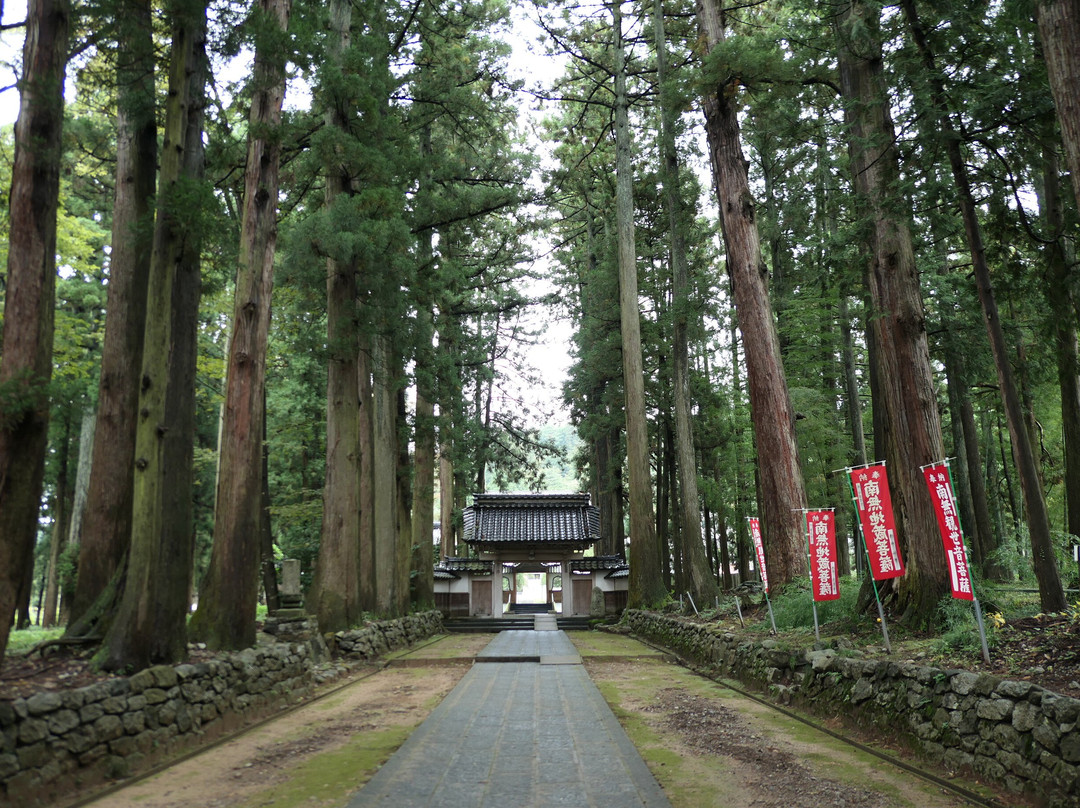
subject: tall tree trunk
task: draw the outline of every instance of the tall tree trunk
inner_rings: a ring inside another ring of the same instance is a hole
[[[645,408],[643,371],[632,187],[631,137],[626,86],[626,71],[620,0],[611,4],[615,42],[616,211],[623,369],[626,406],[626,427],[630,498],[630,571],[628,603],[631,609],[659,605],[667,596],[659,568],[650,476],[648,431]]]
[[[994,537],[996,546],[1000,547],[1004,545],[1005,539],[1004,517],[1001,505],[1002,501],[1000,494],[1000,483],[998,475],[998,464],[993,448],[995,432],[991,417],[988,413],[984,413],[983,420],[983,444],[986,448],[985,457],[985,473],[986,487],[991,494],[990,501],[992,505],[991,513]],[[1008,497],[1011,504],[1011,490]],[[1010,569],[1009,578],[1013,577]]]
[[[869,319],[877,366],[878,392],[883,412],[884,446],[898,535],[908,573],[882,587],[886,596],[894,592],[901,619],[915,626],[929,625],[937,619],[937,603],[947,591],[946,568],[936,521],[920,467],[944,459],[942,431],[936,403],[923,310],[908,221],[899,211],[906,209],[899,188],[899,166],[893,127],[884,87],[877,12],[858,1],[844,10],[839,32],[841,80],[857,203],[866,211],[871,258],[866,277],[874,314]]]
[[[1067,604],[1054,557],[1049,518],[1040,480],[1037,460],[1025,423],[1023,407],[1017,392],[982,240],[981,228],[961,148],[960,138],[947,104],[942,80],[913,0],[901,0],[901,5],[927,72],[933,113],[942,135],[957,191],[967,244],[972,257],[977,286],[993,354],[1016,466],[1019,473],[1032,551],[1034,569],[1040,592],[1041,607],[1048,612],[1062,611]]]
[[[75,620],[84,617],[119,568],[130,543],[138,394],[138,372],[141,367],[152,244],[151,229],[158,153],[154,87],[155,63],[150,0],[128,0],[118,5],[116,177],[105,328],[98,396],[98,411],[91,476],[79,554],[77,583],[71,610],[70,634]]]
[[[1080,39],[1080,5],[1074,0],[1036,0],[1036,14],[1044,59],[1062,133],[1067,165],[1078,204],[1080,204],[1080,49],[1076,46]]]
[[[665,589],[670,592],[675,584],[672,575],[674,564],[669,512],[671,500],[669,490],[671,483],[669,476],[670,467],[666,461],[667,456],[663,446],[663,434],[657,437],[660,444],[657,451],[655,480],[656,494],[656,510],[657,562],[660,566],[661,574]]]
[[[40,621],[42,628],[53,628],[56,623],[59,594],[59,561],[67,539],[69,513],[68,512],[69,465],[71,438],[71,415],[67,412],[64,419],[64,433],[57,457],[58,465],[53,502],[53,528],[51,538],[44,600]]]
[[[948,344],[946,348],[946,365],[951,400],[954,389],[957,402],[951,417],[961,425],[961,444],[955,447],[956,454],[964,456],[967,474],[964,482],[968,490],[973,513],[973,521],[968,524],[968,529],[980,550],[983,574],[988,578],[1004,582],[1006,575],[997,556],[999,541],[993,527],[983,470],[984,466],[981,456],[978,431],[967,381],[967,373],[959,346]]]
[[[440,429],[439,462],[440,510],[440,551],[443,558],[456,556],[456,551],[453,510],[454,496],[453,491],[454,481],[451,442],[443,433],[450,431],[444,424]],[[440,417],[445,418],[440,411]]]
[[[75,548],[80,546],[82,531],[91,476],[95,432],[97,416],[95,411],[87,409],[83,413],[81,421],[76,475],[71,507],[68,522],[67,546]],[[72,616],[72,602],[74,598],[76,581],[74,574],[61,577],[60,584],[60,604],[59,619],[62,624],[68,624]]]
[[[276,612],[280,607],[280,602],[275,560],[271,516],[271,501],[269,485],[269,446],[267,440],[267,425],[265,401],[266,391],[264,386],[263,394],[264,398],[262,436],[261,467],[262,471],[260,488],[261,494],[261,517],[259,526],[260,546],[260,563],[261,579],[267,607],[269,612]]]
[[[15,127],[15,151],[9,200],[10,233],[5,295],[2,352],[0,359],[0,661],[5,653],[18,593],[28,566],[32,568],[44,471],[49,415],[48,387],[51,380],[56,266],[56,229],[61,153],[64,72],[67,59],[70,9],[69,0],[29,0],[23,57],[19,115]]]
[[[692,427],[689,376],[688,323],[690,304],[690,283],[688,275],[687,248],[684,237],[685,207],[679,189],[679,168],[674,129],[678,111],[667,85],[667,45],[664,27],[663,0],[654,0],[653,18],[657,66],[661,97],[660,109],[661,173],[671,241],[672,287],[672,307],[674,314],[672,358],[678,485],[680,496],[680,537],[685,555],[686,573],[692,595],[697,603],[711,603],[719,592],[706,555],[702,537],[700,496],[698,491],[696,453]]]
[[[379,334],[374,338],[373,373],[374,386],[373,407],[374,442],[374,550],[376,597],[377,610],[381,615],[390,617],[398,615],[398,573],[399,555],[397,525],[397,399],[391,370],[392,354],[388,336]]]
[[[751,409],[761,480],[761,522],[767,547],[769,584],[779,587],[808,572],[801,510],[807,505],[795,433],[795,418],[788,391],[766,280],[767,271],[761,253],[755,202],[751,195],[741,143],[738,116],[738,82],[733,76],[728,84],[710,89],[704,100],[706,127],[713,174],[720,207],[728,271],[731,276],[739,327],[743,335]],[[725,40],[724,24],[714,0],[697,0],[698,19],[709,53]]]
[[[195,394],[201,236],[198,220],[192,225],[191,199],[201,194],[204,160],[202,140],[206,75],[206,3],[186,1],[168,5],[173,34],[169,86],[148,297],[137,429],[131,552],[123,598],[97,658],[104,670],[140,669],[152,664],[172,664],[186,657],[193,546],[193,457],[195,426]]]
[[[738,347],[739,343],[735,318],[733,316],[730,323],[730,339],[732,366],[732,417],[735,424],[733,440],[734,456],[733,460],[736,545],[736,561],[740,584],[750,581],[750,543],[746,489],[747,483],[743,453],[742,415],[742,378],[740,368]]]
[[[409,452],[409,437],[407,427],[407,405],[402,356],[395,351],[392,357],[393,367],[392,383],[396,405],[395,425],[397,446],[395,471],[396,497],[396,527],[397,549],[395,596],[396,614],[403,615],[409,612],[412,595],[411,584],[414,565],[412,518],[412,458]]]
[[[438,380],[439,402],[439,475],[440,497],[440,543],[443,557],[453,557],[458,554],[455,515],[455,505],[458,500],[456,458],[456,434],[461,422],[460,409],[462,393],[457,353],[460,340],[457,323],[444,297],[437,322],[440,376]]]
[[[1070,286],[1070,258],[1062,206],[1057,153],[1051,140],[1052,130],[1045,134],[1043,149],[1043,191],[1040,201],[1049,241],[1045,246],[1047,261],[1045,289],[1052,320],[1061,404],[1065,475],[1064,480],[1067,532],[1080,537],[1080,350],[1078,346],[1074,296]]]
[[[421,302],[417,317],[418,343],[416,359],[415,466],[412,525],[412,541],[415,551],[413,567],[416,573],[414,602],[419,609],[432,608],[434,603],[433,562],[434,488],[435,472],[434,358],[432,342],[434,331],[430,302]],[[421,238],[421,265],[429,264],[431,260],[431,240]]]
[[[358,265],[354,255],[327,259],[327,340],[329,357],[327,383],[326,473],[324,486],[322,532],[315,577],[311,588],[308,609],[316,613],[321,631],[338,631],[355,624],[361,616],[360,591],[360,417],[358,355]],[[335,76],[345,69],[345,55],[351,43],[352,4],[344,0],[331,0],[329,11],[331,44],[327,68]],[[344,144],[339,144],[327,162],[326,212],[331,216],[336,203],[353,193],[352,181],[343,162]],[[326,122],[338,139],[349,137],[350,102],[328,89],[324,98]]]
[[[415,582],[415,602],[418,609],[432,608],[434,604],[433,561],[434,485],[435,459],[435,418],[432,397],[429,391],[420,389],[418,384],[416,404],[415,484],[413,497],[412,538],[416,557],[414,565],[417,575]]]
[[[214,650],[238,650],[254,645],[259,582],[265,373],[277,231],[277,207],[281,145],[279,133],[285,89],[286,32],[292,0],[260,0],[253,13],[263,37],[256,44],[249,123],[243,209],[221,434],[213,545],[196,612],[189,625],[193,637]]]
[[[377,611],[375,552],[374,425],[374,394],[372,378],[372,352],[370,335],[363,335],[361,341],[357,364],[359,408],[358,422],[359,436],[359,504],[360,512],[358,521],[359,583],[360,606],[363,611],[373,612]]]

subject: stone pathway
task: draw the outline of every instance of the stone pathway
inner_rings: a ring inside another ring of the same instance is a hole
[[[576,650],[563,631],[545,629],[501,632],[479,655],[472,669],[347,806],[354,808],[389,806],[400,808],[501,808],[512,805],[546,808],[573,806],[584,808],[670,808],[670,804],[581,664]]]

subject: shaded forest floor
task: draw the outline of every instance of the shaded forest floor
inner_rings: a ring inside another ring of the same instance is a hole
[[[954,631],[946,638],[939,634],[912,632],[890,622],[889,626],[892,654],[886,651],[878,623],[867,618],[858,624],[846,619],[824,624],[820,627],[822,641],[853,649],[868,657],[890,659],[946,669],[959,669],[1033,683],[1064,695],[1080,699],[1080,616],[1074,609],[1071,613],[986,619],[991,663],[983,661],[977,632],[973,625],[965,637]],[[777,638],[788,645],[810,647],[815,641],[812,627],[778,631]],[[759,637],[770,620],[763,604],[744,611],[744,618],[748,624],[755,624],[748,633]],[[732,631],[740,631],[736,620]]]

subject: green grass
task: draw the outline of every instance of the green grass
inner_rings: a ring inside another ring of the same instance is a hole
[[[356,790],[368,781],[375,772],[401,745],[415,727],[405,726],[390,729],[359,732],[342,747],[316,754],[295,767],[287,770],[288,777],[286,781],[258,794],[244,804],[246,808],[292,808],[296,806],[323,805],[340,805]]]
[[[12,631],[10,635],[7,654],[12,655],[24,655],[41,642],[60,637],[64,632],[64,627],[45,629],[38,627],[32,627],[27,629]]]

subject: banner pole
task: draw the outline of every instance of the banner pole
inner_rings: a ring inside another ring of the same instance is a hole
[[[886,652],[891,654],[892,650],[887,628],[887,623],[873,572],[873,568],[870,562],[870,550],[867,538],[863,529],[861,518],[857,518],[856,521],[860,535],[863,539],[863,543],[867,556],[867,569],[871,582],[879,614],[879,621],[881,625]],[[851,477],[849,468],[847,479],[852,500],[858,514],[858,504]]]
[[[949,484],[949,491],[952,498],[952,505],[960,532],[968,569],[968,578],[972,592],[973,605],[980,638],[982,656],[986,664],[990,664],[990,659],[984,621],[980,604],[974,589],[974,583],[971,573],[971,555],[964,534],[962,519],[958,506],[955,489],[951,472],[951,465],[946,457],[943,462],[945,466]]]
[[[804,522],[806,522],[807,534],[807,539],[805,545],[806,553],[808,561],[808,570],[810,577],[810,592],[814,624],[815,638],[817,643],[820,643],[819,621],[816,606],[816,601],[814,597],[814,574],[811,555],[809,549],[812,536],[811,536],[809,523],[804,510]]]
[[[755,546],[755,557],[758,568],[758,575],[763,587],[763,591],[769,614],[773,635],[778,635],[773,611],[768,593],[767,572],[765,568],[764,549],[760,540],[760,536],[753,530],[751,517],[747,516],[748,527],[751,527],[751,536]]]
[[[977,625],[980,636],[982,655],[985,663],[990,664],[990,660],[986,635],[984,621],[980,604],[978,598],[973,594],[973,602]]]
[[[743,618],[739,596],[735,593],[734,598],[736,607],[739,621],[742,628],[745,628],[745,624]]]

